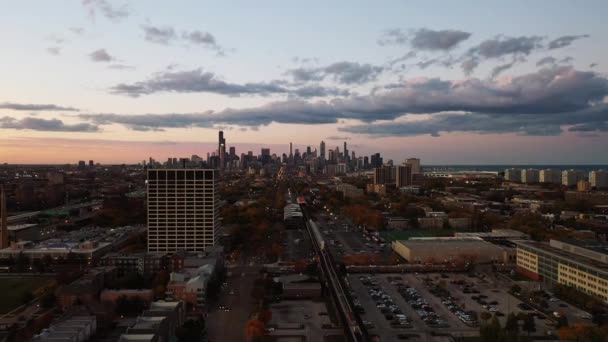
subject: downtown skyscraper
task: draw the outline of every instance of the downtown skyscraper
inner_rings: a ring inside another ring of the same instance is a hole
[[[219,163],[219,167],[220,169],[224,169],[226,165],[226,140],[225,140],[223,131],[219,131],[218,147]]]

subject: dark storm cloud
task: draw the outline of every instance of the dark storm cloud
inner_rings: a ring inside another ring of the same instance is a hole
[[[548,43],[548,49],[556,49],[566,47],[570,45],[575,41],[583,38],[587,38],[590,36],[585,34],[586,35],[572,35],[564,36],[557,38],[553,40]]]
[[[94,132],[99,131],[99,127],[96,125],[88,123],[70,124],[66,124],[62,121],[57,119],[44,119],[31,117],[27,117],[20,120],[6,116],[1,118],[0,119],[0,128],[5,129],[28,130],[43,131],[66,132]]]
[[[605,105],[601,103],[608,94],[608,80],[598,73],[581,71],[566,66],[543,69],[532,73],[497,82],[492,80],[469,79],[462,81],[448,81],[437,79],[420,79],[405,81],[386,90],[367,95],[313,102],[294,99],[270,103],[259,107],[236,109],[227,109],[222,111],[191,114],[140,115],[96,114],[79,115],[83,119],[90,120],[97,124],[119,123],[131,127],[154,129],[166,127],[210,127],[217,124],[258,127],[272,123],[305,124],[324,124],[337,123],[343,119],[354,119],[364,121],[370,124],[350,126],[343,129],[350,132],[382,135],[397,134],[396,130],[403,127],[403,123],[371,124],[376,121],[393,120],[407,114],[430,114],[433,118],[407,125],[408,132],[402,129],[403,133],[437,134],[442,131],[466,130],[467,124],[473,132],[490,131],[491,127],[485,128],[483,120],[496,131],[506,130],[513,131],[519,126],[518,132],[537,135],[556,134],[560,132],[556,127],[562,124],[577,125],[592,122],[602,122],[606,120]],[[441,125],[453,125],[443,129]],[[447,112],[460,114],[445,114]]]
[[[302,87],[285,87],[286,82],[280,80],[269,82],[253,82],[241,84],[226,82],[220,79],[212,72],[207,72],[200,68],[188,71],[164,71],[147,80],[128,84],[118,84],[110,89],[111,93],[136,97],[161,92],[190,93],[215,93],[230,96],[253,95],[260,95],[285,94],[301,97],[344,96],[349,94],[348,91],[335,88],[329,88],[315,85]]]
[[[89,54],[90,59],[95,62],[110,62],[116,59],[108,53],[105,49],[99,49],[95,51],[94,51]]]
[[[433,30],[425,28],[405,32],[400,29],[393,29],[386,31],[384,35],[377,41],[381,45],[400,45],[408,43],[414,48],[420,50],[425,50],[434,51],[441,50],[445,51],[453,48],[463,41],[467,40],[471,35],[471,33],[457,30]]]
[[[82,3],[88,10],[91,17],[94,18],[98,12],[108,19],[115,21],[119,21],[129,16],[130,13],[126,5],[118,7],[112,5],[109,1],[105,0],[83,0]]]
[[[21,104],[15,103],[5,102],[0,104],[0,109],[8,109],[18,111],[78,111],[78,109],[72,107],[68,107],[60,106],[52,104]]]
[[[295,82],[301,82],[320,81],[329,78],[336,82],[344,84],[360,84],[375,80],[377,77],[384,69],[383,67],[375,66],[368,64],[363,64],[352,62],[342,61],[325,66],[316,68],[306,68],[302,67],[289,70],[287,73],[291,75]]]
[[[174,29],[170,27],[160,27],[148,25],[143,25],[142,28],[144,30],[145,38],[148,41],[154,43],[166,45],[170,43],[173,40],[177,38],[177,36]]]

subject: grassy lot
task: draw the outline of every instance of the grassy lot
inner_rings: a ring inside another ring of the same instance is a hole
[[[33,293],[35,290],[46,284],[49,280],[49,278],[39,277],[6,278],[4,278],[3,276],[0,280],[0,314],[4,314],[12,310],[22,304],[21,301],[22,296],[28,291]]]
[[[390,242],[397,240],[406,240],[413,237],[438,237],[453,236],[455,230],[435,230],[437,231],[429,230],[408,230],[406,231],[384,231],[380,232],[381,236],[386,240]]]

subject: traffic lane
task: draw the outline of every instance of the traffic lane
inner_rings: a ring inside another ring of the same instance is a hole
[[[218,302],[211,310],[206,321],[207,322],[209,342],[222,341],[245,341],[245,336],[244,331],[246,323],[253,308],[254,301],[251,295],[255,280],[261,277],[259,272],[260,268],[256,266],[251,267],[243,266],[238,266],[227,270],[232,273],[227,279],[227,284],[221,291]],[[227,307],[229,311],[225,311],[218,308],[222,306]]]

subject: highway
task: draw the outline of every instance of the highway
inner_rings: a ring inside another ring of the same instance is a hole
[[[326,285],[330,290],[331,294],[346,334],[347,340],[353,342],[370,341],[368,335],[358,315],[353,309],[353,305],[350,298],[347,294],[341,278],[336,273],[333,260],[330,254],[325,248],[325,244],[316,224],[310,218],[304,205],[300,204],[306,225],[307,230],[313,243],[313,247],[318,257],[322,272],[326,281]],[[295,190],[293,186],[290,187]]]
[[[92,202],[74,204],[51,208],[39,211],[30,212],[12,216],[7,217],[7,223],[14,223],[28,219],[39,215],[47,211],[68,211],[73,209],[77,209],[91,206],[98,205],[102,203],[102,201],[90,201]]]

